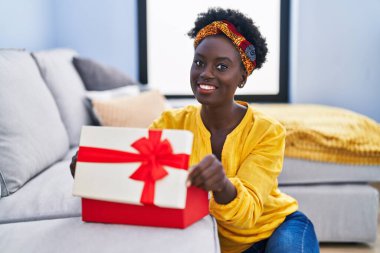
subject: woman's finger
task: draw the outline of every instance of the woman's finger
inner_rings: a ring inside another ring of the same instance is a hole
[[[196,178],[213,163],[215,159],[215,156],[213,155],[208,155],[198,164],[192,167],[189,171],[189,173],[187,181],[187,186],[194,185],[193,182],[194,178]]]
[[[218,160],[214,160],[214,162],[206,168],[204,170],[200,170],[198,174],[193,174],[193,177],[191,177],[191,184],[194,186],[205,189],[206,190],[213,189],[217,189],[221,186],[219,185],[212,185],[218,180],[222,180],[225,176],[225,174],[222,166]]]

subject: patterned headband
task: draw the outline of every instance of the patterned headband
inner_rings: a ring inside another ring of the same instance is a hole
[[[208,25],[202,28],[197,34],[194,41],[194,48],[196,48],[201,41],[203,39],[208,36],[214,35],[222,33],[226,35],[233,43],[238,50],[240,54],[243,64],[249,76],[253,71],[256,66],[256,58],[255,47],[241,35],[233,24],[225,20],[221,21],[215,21]]]

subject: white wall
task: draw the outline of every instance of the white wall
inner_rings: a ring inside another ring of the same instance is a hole
[[[290,79],[291,103],[315,103],[343,107],[367,115],[380,122],[380,0],[293,0],[291,10],[292,19],[291,24],[291,47],[290,64],[291,72]]]

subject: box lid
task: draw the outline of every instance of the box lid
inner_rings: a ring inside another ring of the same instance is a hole
[[[83,126],[81,134],[73,193],[76,196],[92,199],[140,205],[147,205],[151,204],[162,207],[183,209],[185,207],[187,190],[186,183],[189,156],[192,148],[193,134],[185,130],[153,130],[137,128],[105,127]]]

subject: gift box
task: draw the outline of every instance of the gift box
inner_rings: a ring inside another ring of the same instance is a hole
[[[183,130],[154,130],[134,128],[84,126],[82,129],[77,161],[73,192],[74,195],[82,197],[82,220],[88,222],[95,222],[181,228],[185,228],[208,214],[208,192],[195,187],[186,188],[186,181],[188,174],[189,157],[191,152],[193,136],[191,132]]]

